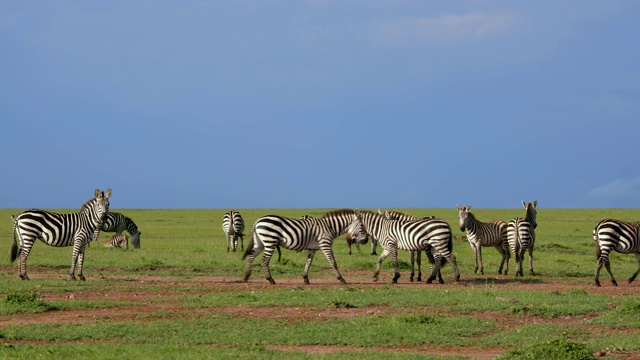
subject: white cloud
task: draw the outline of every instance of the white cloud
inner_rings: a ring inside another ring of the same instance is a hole
[[[444,15],[432,18],[425,17],[400,19],[383,23],[381,29],[380,40],[390,45],[400,46],[418,43],[450,42],[484,38],[504,33],[515,23],[516,15],[509,13],[471,13],[462,15]]]
[[[640,178],[636,178],[634,179],[618,179],[611,182],[607,184],[593,189],[589,191],[589,195],[593,197],[604,198],[619,198],[636,197],[640,196]]]

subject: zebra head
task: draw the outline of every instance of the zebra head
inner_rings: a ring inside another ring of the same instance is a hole
[[[366,229],[363,224],[362,220],[362,216],[359,211],[355,211],[352,215],[351,223],[347,228],[347,236],[352,239],[352,240],[361,244],[366,244],[368,240]]]
[[[526,202],[522,201],[523,206],[526,210],[525,219],[530,222],[533,226],[534,230],[537,226],[537,209],[536,211],[537,203],[537,199],[532,202],[524,203]]]
[[[131,242],[133,245],[135,249],[140,248],[140,238],[141,232],[139,231],[131,235]]]
[[[84,205],[82,208],[89,208],[92,215],[101,223],[106,219],[107,212],[109,211],[109,197],[111,196],[112,190],[110,189],[107,190],[106,195],[102,190],[96,189],[94,193],[95,197]]]
[[[467,226],[466,226],[472,219],[473,214],[470,214],[471,206],[471,205],[461,207],[458,205],[456,205],[456,208],[459,214],[459,222],[460,230],[464,232],[465,231],[466,231]]]

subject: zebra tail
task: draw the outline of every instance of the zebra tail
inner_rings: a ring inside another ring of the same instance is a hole
[[[252,253],[255,241],[254,240],[255,232],[255,228],[253,228],[251,233],[249,237],[249,241],[247,245],[244,253],[242,259],[243,260],[250,254]]]
[[[14,221],[13,232],[13,241],[10,254],[10,259],[11,263],[15,262],[18,252],[18,248],[16,238],[16,233],[17,221],[16,219],[12,214],[11,217]]]
[[[595,251],[596,259],[599,259],[601,255],[601,250],[599,244],[599,239],[597,229],[595,229],[593,233],[593,237],[595,241]]]

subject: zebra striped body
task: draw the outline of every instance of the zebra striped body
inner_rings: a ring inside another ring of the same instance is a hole
[[[75,280],[76,263],[78,267],[78,277],[82,280],[86,280],[82,273],[85,247],[91,240],[91,236],[96,228],[101,224],[109,209],[109,198],[112,192],[110,188],[106,193],[96,189],[94,198],[86,202],[79,213],[65,214],[59,214],[37,209],[31,209],[23,211],[14,219],[13,234],[13,240],[10,258],[11,262],[15,261],[18,256],[18,245],[16,239],[16,233],[20,239],[19,254],[19,275],[24,281],[29,279],[26,270],[26,261],[36,239],[39,239],[47,245],[59,247],[73,246],[72,262],[69,274],[71,280]]]
[[[594,282],[596,286],[600,286],[599,275],[602,265],[604,265],[609,274],[611,282],[614,286],[618,285],[611,271],[609,257],[612,250],[624,254],[634,254],[638,263],[638,270],[628,279],[629,283],[635,280],[640,272],[640,222],[626,222],[618,220],[606,219],[598,223],[593,232],[596,249],[597,265]]]
[[[225,234],[227,241],[227,253],[231,247],[234,253],[237,248],[239,237],[241,242],[241,249],[244,251],[243,240],[245,225],[244,221],[240,213],[236,211],[230,211],[225,213],[223,217],[222,228]]]
[[[119,234],[115,234],[110,237],[104,244],[105,247],[110,248],[124,248],[128,249],[129,237],[129,235],[121,233]]]
[[[354,210],[345,209],[327,212],[322,218],[298,219],[292,219],[275,215],[264,216],[258,219],[253,226],[248,246],[242,258],[248,257],[247,267],[243,281],[249,281],[253,259],[264,250],[262,261],[265,277],[271,284],[275,284],[269,269],[269,262],[278,245],[287,249],[300,251],[307,250],[307,258],[303,275],[305,284],[309,284],[308,273],[310,266],[316,251],[321,250],[328,260],[338,279],[341,283],[346,284],[337,267],[332,248],[333,240],[344,233],[349,233],[358,240],[365,239],[366,233],[358,215]]]
[[[422,282],[421,261],[421,251],[410,251],[410,262],[411,264],[410,281],[414,281],[416,264],[418,271],[417,281]],[[411,221],[419,219],[410,214],[397,211],[385,211],[384,213],[379,210],[377,211],[389,220]],[[441,262],[442,266],[446,260],[437,254],[433,255],[435,251],[432,247],[431,251],[425,251],[430,265],[430,272],[432,272],[436,256]],[[437,273],[439,283],[443,284],[444,282],[440,272]],[[434,216],[426,216],[421,219],[438,219]]]
[[[100,231],[107,232],[116,232],[116,234],[122,234],[126,230],[131,236],[131,242],[134,248],[140,248],[140,237],[141,233],[135,223],[128,217],[120,213],[108,212],[104,220],[94,232],[93,237],[93,241],[97,242]]]
[[[433,248],[441,256],[451,263],[454,269],[457,282],[460,276],[454,255],[452,253],[452,236],[451,229],[446,221],[439,219],[420,219],[409,221],[390,220],[380,214],[369,211],[360,211],[361,217],[367,233],[377,239],[384,250],[378,260],[374,277],[377,281],[382,261],[391,254],[395,273],[392,282],[396,283],[400,275],[398,267],[397,254],[398,249],[413,251],[427,251],[427,256]],[[436,277],[440,270],[440,261],[438,257],[426,283],[431,283]]]
[[[507,222],[500,220],[492,221],[487,223],[477,220],[474,215],[470,212],[472,206],[461,207],[457,204],[457,208],[459,215],[460,231],[466,231],[468,240],[474,255],[475,264],[474,273],[480,269],[480,274],[483,275],[482,247],[493,246],[502,256],[501,262],[498,270],[498,274],[502,274],[503,268],[506,262],[504,274],[508,274],[509,246],[507,236]]]
[[[507,226],[507,236],[508,242],[511,252],[515,257],[516,265],[516,276],[523,276],[523,264],[525,252],[529,253],[529,260],[530,274],[535,275],[533,268],[533,258],[532,253],[534,248],[535,238],[535,229],[537,226],[537,212],[536,208],[537,204],[537,200],[533,202],[521,202],[526,210],[525,218],[516,218],[510,221]]]

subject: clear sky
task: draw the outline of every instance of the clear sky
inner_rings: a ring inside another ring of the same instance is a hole
[[[95,188],[112,188],[111,208],[454,208],[456,204],[470,204],[475,208],[514,208],[537,198],[539,208],[639,207],[640,203],[640,41],[640,1],[359,1],[337,0],[283,1],[0,1],[0,152],[3,158],[0,185],[0,208],[75,208],[91,197]]]

